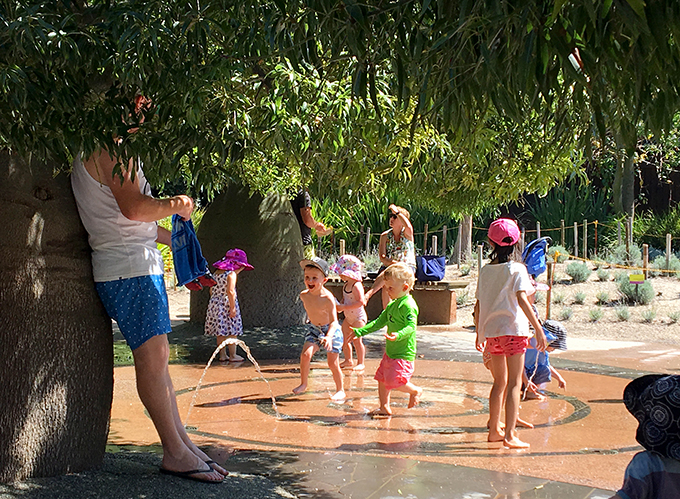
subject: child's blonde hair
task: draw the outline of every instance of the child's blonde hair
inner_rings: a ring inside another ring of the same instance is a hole
[[[391,265],[385,270],[384,274],[384,278],[392,280],[396,282],[402,282],[408,284],[409,290],[413,288],[415,281],[415,277],[413,273],[412,268],[406,264],[401,262],[398,262]]]

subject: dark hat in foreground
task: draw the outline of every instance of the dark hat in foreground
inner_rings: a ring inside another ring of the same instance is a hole
[[[680,460],[680,375],[646,375],[634,380],[628,384],[624,390],[624,403],[629,412],[638,420],[639,424],[636,434],[636,440],[647,450],[657,452],[666,457]]]
[[[311,259],[304,259],[299,262],[300,265],[303,270],[308,266],[316,267],[327,277],[329,273],[330,269],[329,264],[324,260],[316,256]]]

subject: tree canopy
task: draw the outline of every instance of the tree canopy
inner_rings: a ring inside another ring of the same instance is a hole
[[[235,179],[261,191],[284,190],[311,181],[316,192],[338,197],[354,192],[400,186],[440,209],[471,210],[516,198],[527,191],[544,191],[579,165],[581,155],[589,153],[594,130],[603,135],[609,126],[624,136],[638,122],[654,133],[663,133],[677,108],[680,55],[675,39],[680,22],[680,6],[670,0],[528,1],[493,0],[485,2],[441,0],[399,1],[308,0],[179,2],[175,0],[82,1],[56,0],[48,1],[4,1],[0,6],[0,145],[25,157],[50,158],[65,166],[78,151],[87,154],[101,146],[116,150],[122,158],[141,157],[151,178],[159,182],[182,175],[199,189],[214,193]],[[136,91],[150,97],[155,104],[136,134],[127,130],[139,125],[130,108]],[[112,145],[113,134],[125,138],[119,146]]]

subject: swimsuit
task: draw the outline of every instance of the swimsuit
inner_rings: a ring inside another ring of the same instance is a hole
[[[306,324],[307,330],[305,337],[305,342],[317,344],[320,348],[325,349],[320,342],[329,334],[332,334],[332,339],[331,350],[328,352],[337,353],[341,353],[343,342],[343,334],[336,322],[331,331],[329,333],[330,324],[319,326],[311,324]]]
[[[343,310],[346,319],[350,325],[360,325],[359,323],[363,322],[365,324],[367,321],[367,317],[366,312],[364,306],[358,308],[348,309]],[[358,302],[353,297],[353,290],[348,292],[345,290],[345,286],[343,286],[343,305],[352,305]]]

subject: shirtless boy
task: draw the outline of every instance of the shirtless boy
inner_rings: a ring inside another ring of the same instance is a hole
[[[302,353],[300,357],[300,364],[301,384],[293,389],[293,393],[298,394],[305,392],[307,388],[311,360],[314,354],[322,347],[327,351],[327,359],[336,387],[336,393],[330,398],[334,401],[341,401],[345,399],[345,393],[343,389],[342,373],[339,362],[339,357],[343,344],[343,335],[337,319],[336,300],[332,293],[326,289],[324,285],[328,280],[329,264],[319,257],[300,261],[300,265],[304,271],[304,278],[306,289],[300,293],[300,297],[307,313],[309,322]]]

